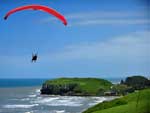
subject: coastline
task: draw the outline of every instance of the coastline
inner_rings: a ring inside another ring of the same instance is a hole
[[[1,91],[4,91],[3,94],[1,92],[1,100],[0,107],[1,111],[0,112],[11,112],[18,113],[17,111],[23,112],[34,113],[46,112],[51,111],[50,113],[59,113],[57,112],[66,113],[82,113],[82,112],[90,107],[91,107],[98,103],[105,101],[109,101],[117,97],[97,96],[85,96],[87,97],[81,96],[67,96],[49,95],[40,95],[40,93],[39,91],[41,87],[37,86],[32,86],[30,87],[20,87],[0,88]]]
[[[26,113],[34,113],[49,112],[50,110],[50,113],[81,113],[85,110],[95,105],[104,101],[109,101],[116,98],[117,97],[97,96],[69,96],[49,95],[42,95],[40,94],[40,90],[42,86],[42,84],[45,79],[41,79],[41,81],[39,82],[35,82],[36,80],[40,81],[37,79],[30,79],[32,80],[26,79],[21,79],[22,82],[17,82],[14,86],[14,82],[21,80],[19,79],[9,79],[10,82],[7,82],[6,86],[2,85],[5,87],[0,86],[0,93],[1,91],[0,98],[1,99],[0,106],[1,112],[8,112],[21,113],[19,112]],[[28,80],[30,81],[34,80],[33,83],[33,84],[27,84]],[[34,84],[36,83],[38,83],[38,85]],[[22,84],[24,85],[20,85],[20,83]],[[6,80],[2,82],[4,82],[7,80],[5,79]],[[13,82],[13,86],[12,84]]]

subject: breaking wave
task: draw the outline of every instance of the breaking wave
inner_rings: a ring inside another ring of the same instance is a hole
[[[40,104],[34,104],[30,105],[20,104],[17,105],[17,104],[13,105],[4,105],[3,108],[31,108],[35,106],[38,106]]]

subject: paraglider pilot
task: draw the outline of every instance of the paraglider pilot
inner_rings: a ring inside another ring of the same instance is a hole
[[[37,54],[32,54],[32,62],[36,62],[37,60]]]

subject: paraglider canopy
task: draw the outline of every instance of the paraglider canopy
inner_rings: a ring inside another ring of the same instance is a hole
[[[5,15],[4,19],[7,20],[8,17],[12,14],[19,11],[32,9],[33,10],[38,10],[46,12],[54,16],[59,19],[59,20],[63,22],[64,25],[67,25],[67,19],[66,21],[65,17],[55,10],[46,6],[38,5],[25,5],[27,6],[23,6],[15,8],[11,10]]]

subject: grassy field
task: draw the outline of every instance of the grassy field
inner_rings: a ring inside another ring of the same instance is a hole
[[[57,78],[59,79],[49,80],[47,81],[43,84],[51,85],[49,84],[57,85],[72,84],[74,83],[79,85],[76,87],[76,90],[79,90],[84,91],[91,95],[95,95],[98,94],[99,91],[103,89],[103,90],[107,90],[110,89],[111,85],[112,87],[112,83],[108,81],[103,79],[93,78]]]
[[[146,90],[141,90],[141,91],[129,94],[126,96],[113,100],[109,102],[106,102],[100,103],[94,106],[83,112],[84,113],[150,113],[150,89],[144,89]]]

